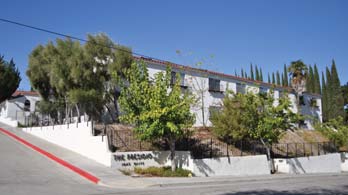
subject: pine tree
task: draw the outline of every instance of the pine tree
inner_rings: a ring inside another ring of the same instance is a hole
[[[326,122],[327,120],[327,94],[328,96],[327,92],[325,79],[324,72],[322,72],[322,118],[323,122]]]
[[[277,81],[276,79],[277,85],[281,85],[280,76],[279,71],[277,71],[276,73],[276,77]]]
[[[254,80],[254,77],[253,66],[254,65],[250,64],[250,79],[253,80]]]
[[[260,79],[259,71],[257,65],[255,65],[255,75],[256,73],[255,77],[256,75],[255,80],[259,81]]]
[[[288,74],[286,65],[284,63],[284,86],[289,86],[289,82],[288,84],[289,81],[288,78]]]
[[[314,90],[313,92],[317,94],[321,94],[321,90],[320,79],[317,66],[316,65],[315,63],[314,68],[314,75],[313,79],[314,85]]]
[[[273,71],[272,73],[272,84],[276,84],[275,77],[275,75]]]
[[[268,83],[271,83],[270,74],[268,72]]]
[[[344,117],[345,113],[344,112],[344,101],[341,89],[340,81],[338,75],[336,67],[335,62],[336,61],[332,60],[331,73],[331,85],[330,83],[331,92],[332,98],[331,96],[330,113],[331,117],[335,118],[339,116]]]

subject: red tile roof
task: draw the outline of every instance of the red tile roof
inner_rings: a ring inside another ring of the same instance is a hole
[[[222,77],[229,78],[240,81],[255,84],[260,84],[271,87],[274,86],[277,88],[285,89],[286,90],[290,91],[294,90],[290,87],[286,87],[272,84],[254,80],[249,79],[236,76],[218,72],[193,67],[176,64],[171,62],[154,59],[141,57],[134,56],[135,59],[138,60],[143,60],[147,62],[151,62],[156,64],[168,66],[168,65],[172,67],[173,68],[186,70],[190,70],[200,72],[206,73]]]
[[[35,91],[24,91],[19,90],[15,91],[12,95],[14,97],[22,95],[25,96],[25,95],[32,96],[39,96],[39,93]]]

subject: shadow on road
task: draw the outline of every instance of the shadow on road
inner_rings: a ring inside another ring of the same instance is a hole
[[[286,190],[282,191],[272,190],[264,190],[252,191],[248,191],[232,193],[226,193],[223,195],[310,195],[325,194],[329,195],[333,194],[338,195],[347,195],[348,193],[348,185],[346,185],[337,189],[332,189],[332,190],[316,188],[309,188],[298,190]]]

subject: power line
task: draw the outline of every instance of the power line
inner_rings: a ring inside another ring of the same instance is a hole
[[[60,36],[76,40],[83,42],[90,43],[88,40],[73,36],[46,29],[39,27],[34,26],[14,21],[1,18],[0,17],[0,21],[12,24],[23,27],[32,29],[43,32]],[[160,59],[155,58],[145,55],[138,53],[133,52],[120,48],[115,47],[111,47],[106,45],[95,43],[91,43],[93,44],[105,47],[112,49],[119,50],[124,52],[129,53],[133,55],[145,58],[155,59],[156,60],[165,61]]]

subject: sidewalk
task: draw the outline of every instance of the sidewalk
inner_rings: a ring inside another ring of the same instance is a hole
[[[75,166],[92,174],[100,179],[99,185],[115,188],[131,189],[151,187],[162,187],[185,186],[190,186],[200,184],[214,185],[230,183],[236,183],[249,181],[253,182],[269,180],[284,180],[296,177],[300,178],[307,177],[312,177],[314,174],[289,175],[285,174],[254,176],[245,176],[241,177],[233,176],[199,177],[185,178],[169,178],[147,177],[131,177],[123,175],[120,171],[107,167],[74,152],[68,150],[26,133],[17,128],[10,127],[4,124],[0,123],[0,127],[7,130],[23,139],[40,148],[68,162]],[[341,175],[343,174],[316,174],[314,176],[330,176]],[[345,172],[344,175],[348,175]]]
[[[99,178],[100,180],[99,185],[118,188],[142,188],[147,187],[153,185],[150,181],[146,181],[140,180],[127,176],[123,175],[120,171],[107,167],[74,152],[61,147],[31,135],[24,132],[20,129],[11,127],[0,122],[0,127],[10,132],[32,144],[40,148],[81,169]]]

